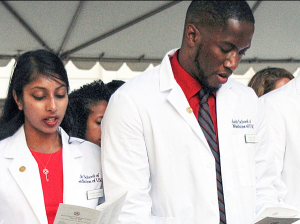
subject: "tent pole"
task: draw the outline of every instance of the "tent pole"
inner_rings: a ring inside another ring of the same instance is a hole
[[[172,6],[181,2],[182,1],[177,1],[175,0],[160,7],[150,12],[135,19],[116,28],[91,40],[76,47],[66,52],[61,54],[61,59],[65,59],[69,57],[69,55],[85,48],[108,37],[125,29],[142,21],[166,9]]]
[[[10,6],[9,5],[6,1],[1,1],[1,2],[8,11],[15,17],[28,32],[40,43],[43,47],[52,52],[54,52],[50,48],[35,31],[31,28],[19,14]]]
[[[57,55],[61,55],[59,54],[63,51],[66,44],[75,25],[78,17],[83,6],[84,2],[85,1],[80,1],[77,9],[75,13],[68,29],[66,33],[62,43],[58,51],[57,50]]]

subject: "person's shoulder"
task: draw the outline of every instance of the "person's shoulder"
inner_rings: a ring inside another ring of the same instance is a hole
[[[0,153],[2,153],[7,147],[12,137],[11,135],[10,137],[8,137],[0,141]]]
[[[158,65],[156,66],[148,69],[142,72],[129,80],[120,87],[117,91],[128,91],[138,89],[142,89],[158,80],[158,73],[160,65]]]
[[[100,151],[101,151],[99,146],[93,143],[86,140],[75,137],[70,137],[69,141],[70,147],[75,147],[79,148],[80,151],[86,151],[84,150],[91,151],[94,153],[100,153]]]
[[[79,138],[71,137],[70,138],[67,144],[68,144],[68,152],[75,158],[81,158],[77,161],[79,161],[79,163],[85,166],[85,169],[88,169],[92,167],[96,168],[97,167],[101,167],[101,150],[99,146],[93,143]]]
[[[228,86],[229,84],[232,88],[230,89],[235,92],[239,95],[245,95],[243,94],[247,95],[252,96],[256,98],[257,98],[257,96],[252,88],[247,86],[244,84],[230,77],[229,76],[228,82]]]
[[[2,151],[6,149],[7,148],[9,149],[7,150],[11,150],[8,148],[11,144],[18,144],[16,143],[20,142],[20,137],[21,139],[23,134],[24,135],[23,126],[21,126],[14,134],[1,140],[0,143],[0,151]],[[26,137],[22,137],[24,138]]]
[[[68,135],[61,127],[61,133],[63,141],[66,145],[67,143],[71,150],[76,148],[80,151],[90,151],[94,154],[100,154],[100,147],[97,145],[93,143],[83,139],[75,137],[68,136]]]
[[[138,100],[145,97],[149,96],[150,92],[154,93],[155,91],[153,90],[158,90],[159,88],[159,64],[158,66],[151,68],[146,71],[143,72],[129,80],[116,90],[110,99],[110,103],[112,101],[126,100],[124,101],[131,100]]]
[[[174,54],[177,49],[174,49],[168,52],[167,52],[160,64],[157,65],[151,68],[149,68],[132,78],[127,81],[115,92],[121,92],[132,93],[136,95],[138,93],[148,92],[149,90],[153,91],[154,89],[159,87],[160,81],[161,76],[169,75],[165,73],[167,73],[171,74],[172,71],[170,62],[169,57]]]
[[[68,142],[69,145],[68,146],[71,152],[78,152],[74,154],[76,155],[78,153],[82,155],[83,155],[84,160],[82,161],[89,161],[89,163],[100,163],[101,155],[101,148],[97,145],[93,143],[79,138],[71,137],[70,138]]]

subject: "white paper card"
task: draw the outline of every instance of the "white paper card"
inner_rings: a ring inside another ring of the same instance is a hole
[[[54,224],[76,224],[80,223],[85,224],[116,224],[118,218],[120,213],[127,194],[127,191],[106,202],[100,205],[95,209],[88,208],[79,206],[65,204],[61,203],[59,206],[55,219]]]
[[[300,219],[298,218],[277,218],[271,217],[267,217],[258,222],[255,223],[257,224],[292,224],[296,222],[296,221]]]
[[[300,219],[298,218],[294,218],[300,213],[297,211],[292,209],[281,207],[269,207],[271,208],[266,208],[262,213],[258,215],[254,222],[256,224],[268,224],[272,223],[281,224],[290,224],[295,222]]]

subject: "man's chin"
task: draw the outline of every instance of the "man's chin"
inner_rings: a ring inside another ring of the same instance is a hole
[[[196,75],[192,76],[194,77],[199,81],[203,88],[205,92],[209,92],[212,93],[217,91],[222,85],[222,83],[218,84],[218,81],[220,80],[214,80],[213,76],[210,76],[209,78],[206,76],[205,76],[203,71],[198,64],[196,64],[197,68],[197,77]],[[217,82],[214,85],[210,84],[210,82]]]
[[[215,92],[220,89],[221,85],[217,86],[212,86],[206,83],[207,84],[203,84],[201,83],[205,92],[210,92],[211,93]]]

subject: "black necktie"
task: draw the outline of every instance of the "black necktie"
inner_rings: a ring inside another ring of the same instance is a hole
[[[220,156],[218,144],[214,127],[210,113],[208,102],[209,93],[205,93],[205,92],[202,88],[199,93],[200,101],[200,107],[198,117],[198,121],[206,138],[212,152],[215,158],[216,174],[217,181],[218,199],[220,215],[220,223],[226,223],[225,206],[223,192],[221,173],[220,158]]]

